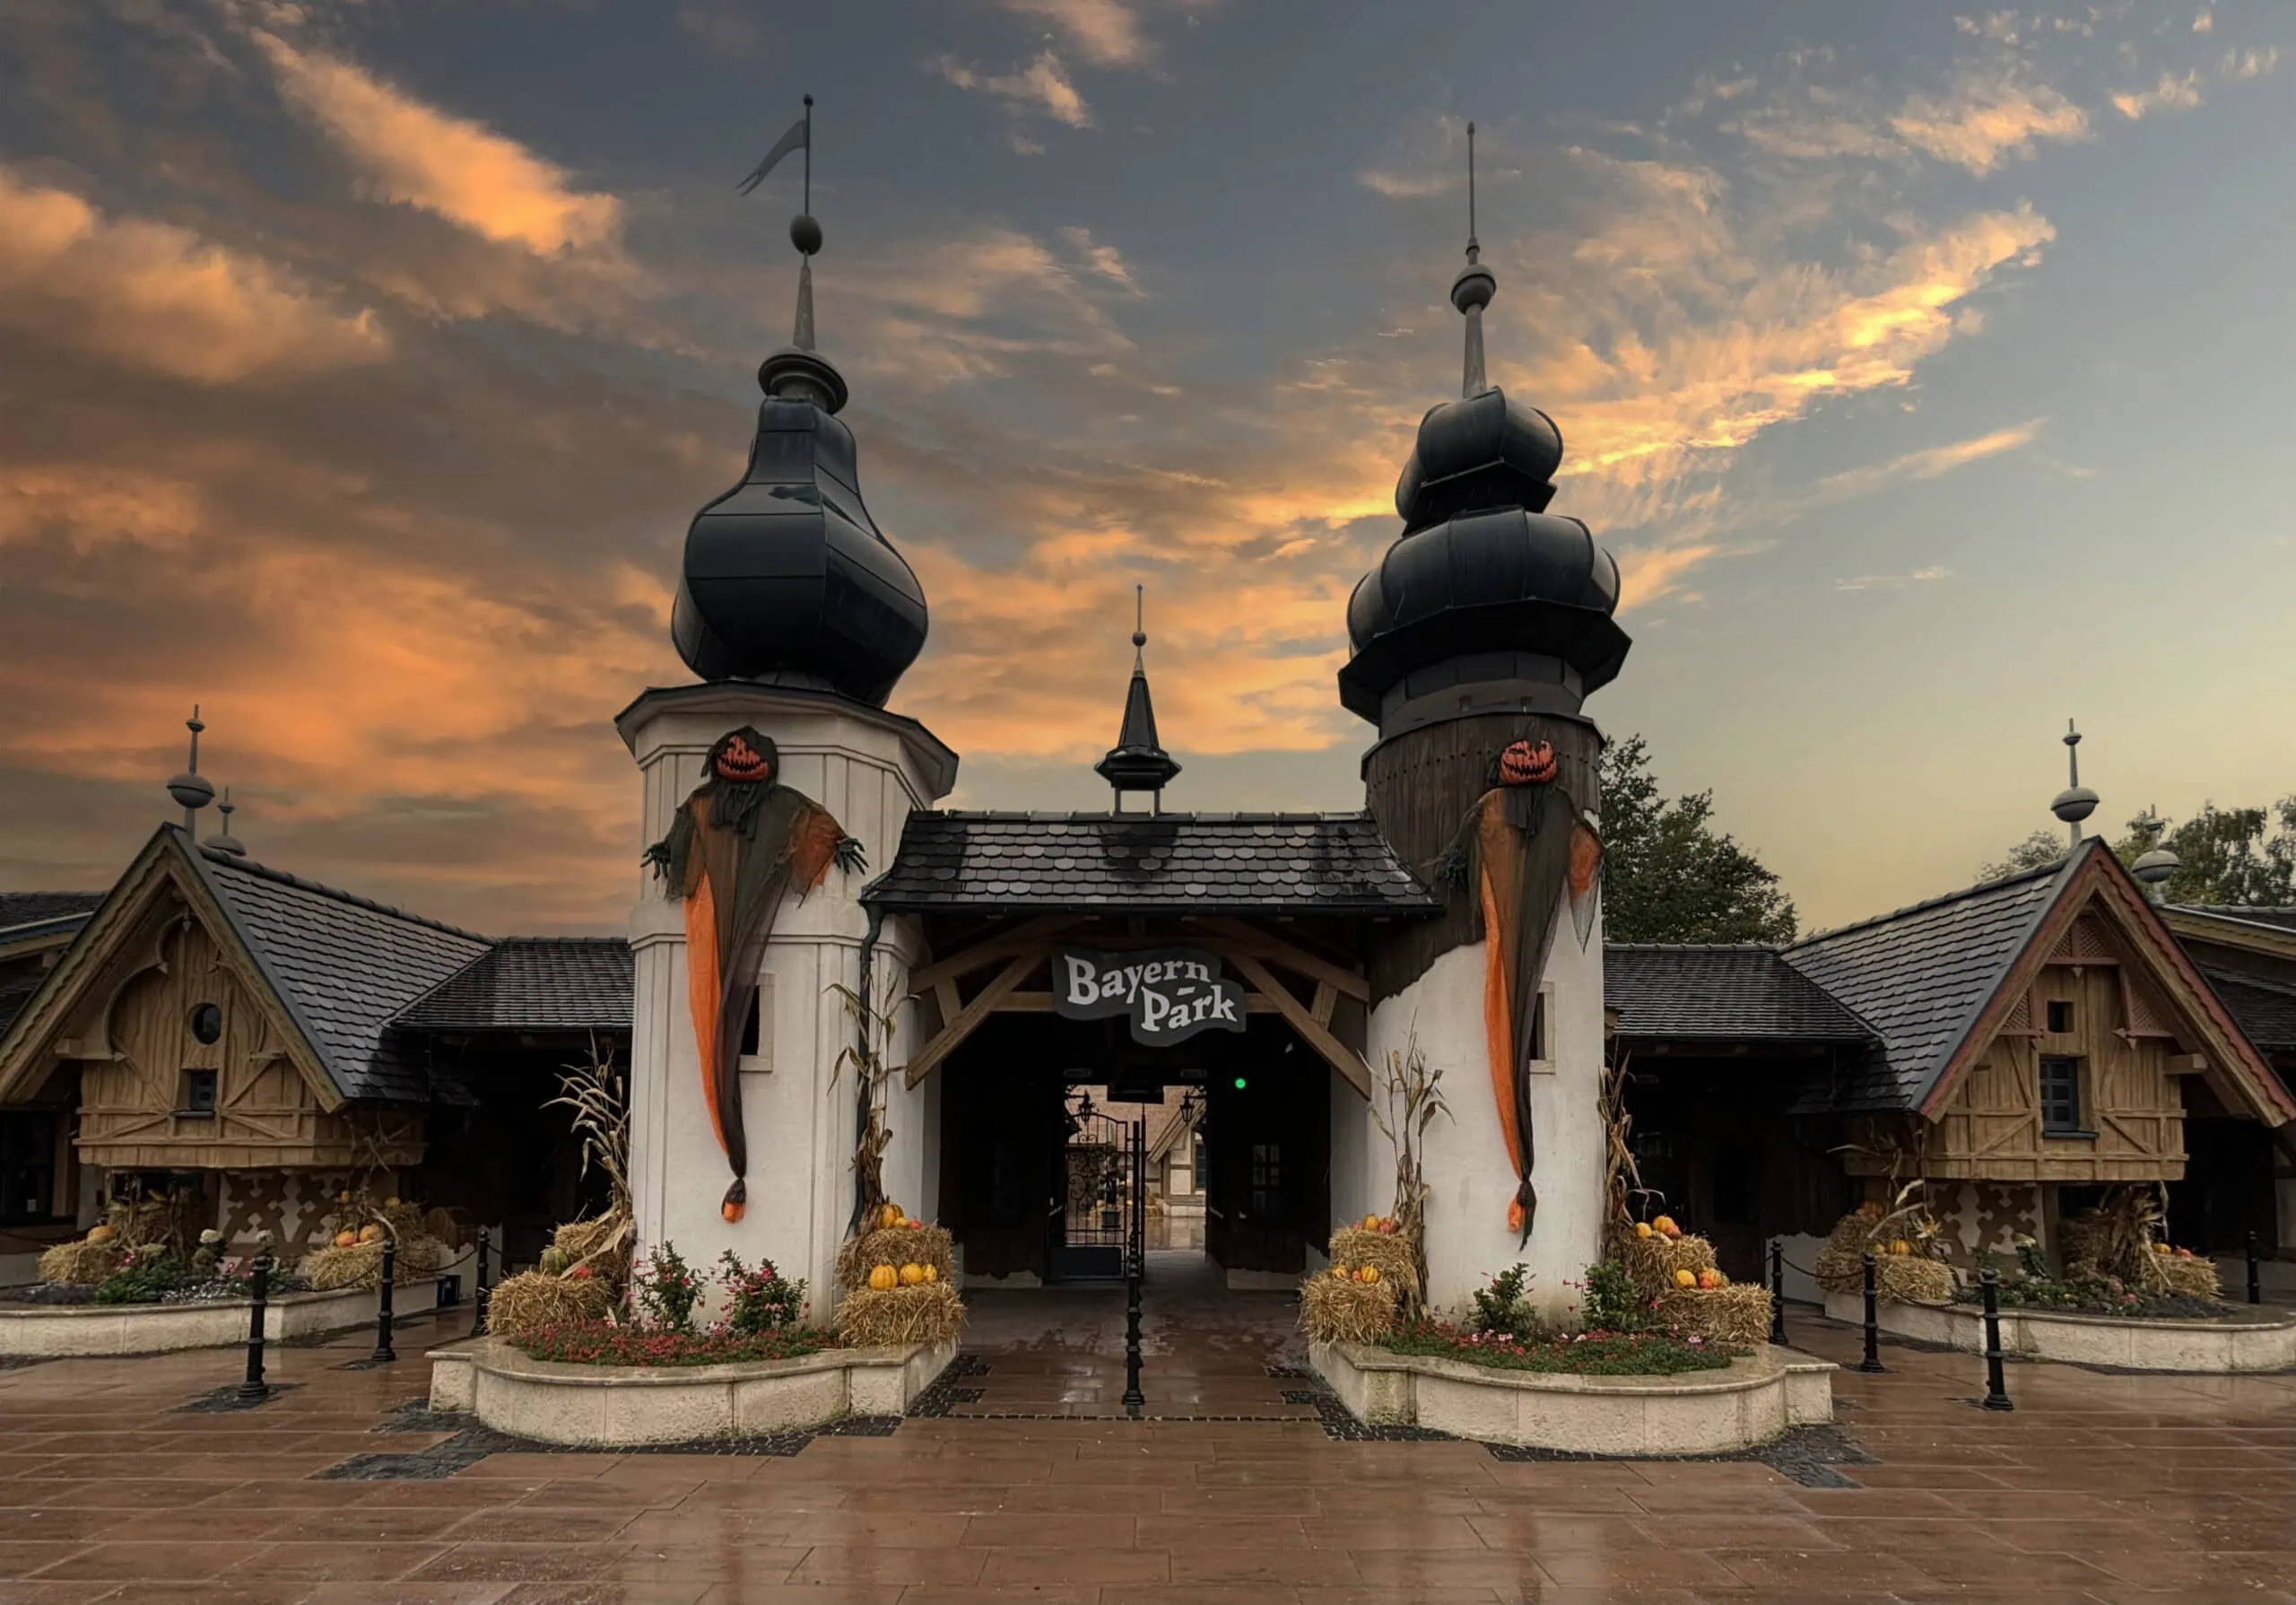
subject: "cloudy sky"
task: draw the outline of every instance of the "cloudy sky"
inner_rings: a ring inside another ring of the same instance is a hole
[[[637,786],[609,720],[640,687],[687,679],[665,639],[669,589],[686,519],[740,472],[761,354],[787,337],[796,164],[745,201],[733,185],[814,92],[821,344],[848,374],[868,502],[927,587],[933,639],[894,699],[965,755],[956,806],[1093,807],[1128,667],[1131,586],[1147,585],[1158,707],[1184,807],[1354,807],[1366,730],[1335,703],[1347,590],[1397,530],[1391,489],[1420,412],[1457,388],[1459,326],[1444,298],[1465,236],[1464,125],[1477,121],[1493,378],[1557,417],[1570,452],[1556,509],[1586,518],[1622,561],[1633,656],[1588,710],[1613,733],[1646,733],[1668,789],[1714,786],[1723,822],[1781,872],[1809,923],[1832,923],[1941,891],[2046,818],[2070,714],[2110,819],[2293,789],[2296,214],[2288,205],[2296,14],[2275,0],[2109,4],[2033,13],[1714,0],[917,0],[270,4],[264,0],[8,0],[0,32],[0,886],[101,886],[157,821],[195,699],[209,721],[204,768],[235,789],[239,830],[263,859],[491,931],[615,929],[634,885]]]

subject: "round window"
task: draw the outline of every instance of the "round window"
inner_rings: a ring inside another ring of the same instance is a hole
[[[196,1006],[190,1013],[189,1028],[196,1040],[202,1044],[212,1044],[219,1041],[223,1030],[223,1015],[219,1006],[212,1002],[204,1002]]]

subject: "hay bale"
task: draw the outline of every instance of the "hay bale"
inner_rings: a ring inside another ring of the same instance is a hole
[[[2171,1293],[2179,1295],[2214,1301],[2222,1299],[2222,1290],[2218,1268],[2213,1259],[2203,1256],[2187,1258],[2171,1253],[2157,1255],[2158,1264]]]
[[[612,1292],[600,1278],[552,1277],[535,1270],[511,1275],[494,1286],[489,1296],[487,1317],[489,1332],[515,1342],[530,1337],[552,1325],[603,1319],[612,1307]]]
[[[847,1292],[838,1304],[837,1329],[844,1342],[859,1347],[893,1347],[953,1340],[961,1330],[965,1318],[964,1305],[953,1287],[944,1281],[874,1290],[865,1286]]]
[[[1714,1251],[1709,1239],[1689,1233],[1677,1238],[1657,1233],[1648,1237],[1627,1233],[1619,1239],[1619,1256],[1638,1290],[1649,1298],[1677,1288],[1674,1272],[1687,1269],[1694,1274],[1715,1267]]]
[[[635,1242],[633,1222],[627,1212],[617,1209],[597,1217],[561,1225],[554,1233],[552,1246],[565,1256],[568,1267],[581,1263],[590,1263],[595,1273],[619,1286],[628,1282]]]
[[[1958,1286],[1952,1268],[1942,1260],[1918,1254],[1876,1255],[1876,1290],[1879,1298],[1896,1303],[1942,1304],[1952,1302]],[[1857,1289],[1862,1293],[1862,1258]]]
[[[1355,1226],[1335,1227],[1327,1243],[1331,1264],[1352,1271],[1368,1266],[1378,1270],[1382,1283],[1393,1284],[1398,1291],[1415,1295],[1420,1289],[1411,1240],[1401,1233],[1385,1234]]]
[[[870,1269],[878,1265],[889,1264],[897,1269],[910,1262],[932,1267],[943,1285],[952,1281],[953,1275],[953,1244],[950,1233],[943,1226],[928,1224],[913,1229],[906,1226],[883,1227],[847,1239],[839,1252],[836,1273],[839,1287],[848,1292],[866,1291]]]
[[[43,1283],[91,1286],[101,1282],[115,1270],[125,1253],[125,1247],[117,1241],[97,1243],[81,1240],[54,1245],[41,1253],[38,1263],[38,1278]]]
[[[1770,1327],[1772,1310],[1770,1291],[1757,1284],[1744,1283],[1713,1288],[1672,1288],[1657,1295],[1657,1315],[1668,1331],[1682,1337],[1695,1336],[1707,1342],[1738,1347],[1766,1341]]]
[[[1893,1259],[1939,1264],[1926,1255],[1896,1256],[1881,1252],[1881,1245],[1897,1239],[1892,1235],[1905,1212],[1887,1216],[1877,1204],[1868,1203],[1839,1218],[1814,1259],[1813,1269],[1822,1290],[1836,1294],[1858,1294],[1863,1290],[1863,1256],[1870,1246],[1877,1252],[1877,1289],[1889,1287],[1889,1264]],[[1935,1272],[1908,1272],[1900,1282],[1909,1288],[1935,1287]],[[1951,1271],[1941,1265],[1946,1278],[1944,1298],[1952,1296]],[[1926,1295],[1910,1302],[1942,1302]]]
[[[1300,1324],[1314,1341],[1369,1344],[1390,1334],[1395,1330],[1400,1287],[1384,1279],[1374,1284],[1325,1273],[1306,1278],[1300,1287]]]
[[[326,1246],[306,1254],[299,1269],[316,1291],[332,1291],[352,1287],[372,1287],[379,1285],[384,1245],[378,1240],[349,1247]],[[401,1284],[433,1274],[445,1263],[448,1250],[437,1239],[425,1236],[402,1239],[394,1266],[394,1283]]]

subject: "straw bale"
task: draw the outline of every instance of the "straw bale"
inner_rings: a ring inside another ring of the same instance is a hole
[[[1369,1265],[1378,1269],[1383,1283],[1390,1283],[1407,1295],[1418,1292],[1418,1280],[1411,1240],[1401,1233],[1385,1234],[1355,1226],[1335,1227],[1327,1243],[1331,1264],[1352,1270]]]
[[[897,1269],[908,1263],[932,1266],[942,1284],[949,1283],[953,1278],[953,1243],[947,1228],[929,1224],[913,1229],[905,1226],[880,1228],[846,1240],[839,1251],[836,1269],[839,1285],[847,1291],[866,1291],[870,1269],[878,1265],[890,1264]]]
[[[1772,1309],[1770,1291],[1757,1284],[1744,1283],[1713,1288],[1672,1288],[1658,1295],[1657,1314],[1668,1330],[1682,1337],[1696,1336],[1706,1341],[1738,1347],[1765,1341],[1770,1329]]]
[[[55,1245],[41,1253],[38,1265],[39,1280],[50,1284],[93,1285],[100,1282],[112,1273],[126,1251],[118,1242],[92,1243],[83,1239]]]
[[[566,1256],[568,1266],[588,1261],[595,1272],[619,1285],[628,1280],[634,1245],[633,1224],[628,1213],[616,1209],[601,1216],[561,1225],[553,1234],[552,1246]]]
[[[1824,1291],[1839,1295],[1863,1292],[1863,1256],[1870,1245],[1877,1252],[1877,1288],[1886,1291],[1890,1285],[1890,1264],[1893,1260],[1940,1264],[1926,1256],[1893,1256],[1883,1252],[1880,1245],[1891,1241],[1898,1217],[1886,1215],[1870,1203],[1840,1217],[1813,1260],[1814,1278]],[[1935,1273],[1915,1271],[1901,1273],[1900,1282],[1909,1289],[1937,1287]],[[1944,1291],[1934,1298],[1925,1293],[1912,1302],[1942,1302],[1952,1295],[1951,1271],[1940,1265],[1945,1275]]]
[[[1683,1270],[1697,1272],[1714,1268],[1716,1262],[1710,1241],[1692,1233],[1677,1238],[1656,1233],[1647,1238],[1629,1233],[1619,1238],[1619,1256],[1638,1290],[1650,1297],[1675,1288],[1674,1271]]]
[[[1956,1280],[1952,1268],[1942,1260],[1918,1254],[1876,1256],[1876,1295],[1890,1302],[1941,1304],[1952,1302],[1956,1292]],[[1857,1290],[1862,1292],[1862,1257],[1859,1263]]]
[[[1390,1334],[1395,1329],[1399,1287],[1384,1279],[1376,1283],[1361,1282],[1325,1273],[1306,1278],[1300,1288],[1300,1325],[1315,1341],[1369,1344]]]
[[[384,1243],[375,1241],[347,1247],[326,1246],[305,1255],[299,1269],[317,1292],[374,1287],[379,1284]],[[437,1240],[426,1236],[402,1239],[394,1267],[394,1282],[403,1283],[435,1273],[445,1261],[448,1250]]]
[[[117,1240],[129,1247],[170,1243],[174,1235],[176,1206],[170,1199],[144,1199],[136,1202],[117,1201],[109,1206],[106,1218],[117,1234]]]
[[[887,1289],[857,1288],[845,1292],[836,1312],[838,1332],[847,1343],[861,1347],[879,1347],[944,1342],[954,1339],[963,1328],[965,1309],[954,1287],[944,1280]]]
[[[2157,1256],[2159,1269],[2166,1279],[2170,1292],[2180,1295],[2212,1300],[2221,1299],[2222,1291],[2218,1268],[2213,1260],[2204,1256],[2189,1258],[2169,1254]]]
[[[552,1277],[538,1271],[526,1271],[507,1278],[491,1288],[487,1307],[488,1331],[515,1341],[534,1336],[549,1326],[604,1318],[612,1305],[612,1292],[604,1281],[596,1278]]]

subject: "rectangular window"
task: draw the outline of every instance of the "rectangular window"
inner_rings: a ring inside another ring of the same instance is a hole
[[[1281,1147],[1274,1144],[1255,1144],[1252,1148],[1250,1182],[1250,1214],[1255,1217],[1280,1216],[1283,1212]]]
[[[0,1114],[0,1225],[21,1225],[54,1219],[53,1199],[57,1138],[55,1116],[9,1112]]]
[[[2053,1000],[2047,1003],[2047,1028],[2052,1034],[2063,1034],[2071,1033],[2074,1028],[2073,1002],[2062,1000]]]
[[[211,1115],[216,1112],[218,1098],[218,1072],[213,1069],[191,1069],[185,1071],[184,1100],[181,1112],[192,1114]]]
[[[2082,1060],[2076,1056],[2043,1056],[2039,1061],[2039,1095],[2043,1132],[2071,1134],[2083,1131],[2080,1094]]]

